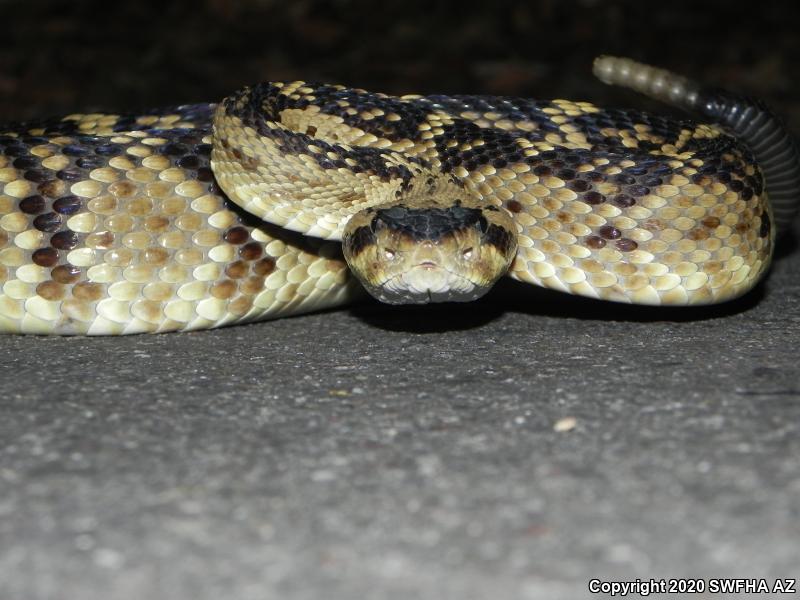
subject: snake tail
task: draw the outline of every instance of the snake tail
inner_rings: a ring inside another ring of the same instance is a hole
[[[744,142],[753,154],[763,173],[773,210],[774,221],[779,235],[787,232],[800,207],[800,150],[782,119],[769,109],[762,101],[715,88],[707,88],[689,79],[666,70],[639,63],[630,59],[607,56],[601,56],[594,61],[593,72],[604,83],[632,89],[646,96],[683,109],[700,117],[708,118],[726,127],[728,131]]]

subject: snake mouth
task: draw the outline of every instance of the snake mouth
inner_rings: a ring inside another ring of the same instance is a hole
[[[377,299],[385,303],[394,304],[421,304],[445,302],[467,302],[482,297],[491,287],[482,285],[456,270],[426,260],[405,271],[384,276],[373,283],[363,282],[368,292]]]

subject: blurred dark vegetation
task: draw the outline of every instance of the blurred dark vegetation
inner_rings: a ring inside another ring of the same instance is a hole
[[[5,27],[0,47],[0,121],[80,111],[109,110],[116,112],[163,105],[218,100],[244,84],[266,79],[332,81],[389,93],[434,92],[502,94],[548,98],[565,97],[631,106],[649,106],[629,93],[612,90],[593,80],[589,69],[594,56],[601,53],[621,54],[665,66],[706,82],[762,96],[787,117],[795,130],[800,130],[800,3],[782,2],[599,0],[554,0],[471,3],[417,1],[221,0],[114,2],[107,0],[2,0]]]

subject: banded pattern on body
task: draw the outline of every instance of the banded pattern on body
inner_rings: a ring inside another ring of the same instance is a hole
[[[58,120],[23,124],[0,135],[0,330],[11,332],[74,334],[112,334],[199,329],[308,311],[344,303],[359,293],[358,284],[351,277],[338,244],[322,242],[260,221],[228,202],[216,184],[209,166],[212,105],[195,105],[137,117],[109,115],[74,115]]]
[[[648,304],[693,304],[719,302],[744,293],[756,283],[769,264],[775,234],[761,172],[745,145],[716,125],[667,118],[635,111],[603,110],[588,103],[473,96],[388,96],[344,87],[296,82],[260,84],[240,91],[219,104],[199,104],[131,116],[91,114],[0,127],[0,330],[15,332],[74,334],[110,334],[203,328],[292,314],[348,302],[361,293],[337,244],[348,221],[362,210],[397,205],[407,215],[424,199],[472,210],[478,205],[512,216],[518,250],[507,274],[519,280],[593,298]]]
[[[561,291],[608,300],[649,304],[696,304],[718,302],[740,295],[753,286],[768,266],[775,237],[762,176],[747,147],[719,127],[624,110],[602,110],[588,103],[557,100],[550,102],[509,98],[461,96],[409,96],[398,98],[335,86],[318,86],[297,82],[288,84],[265,84],[244,90],[218,107],[214,157],[215,174],[233,200],[265,220],[330,239],[340,239],[343,226],[355,212],[409,194],[409,189],[435,181],[463,188],[465,195],[510,211],[516,222],[519,250],[509,273],[512,277]]]

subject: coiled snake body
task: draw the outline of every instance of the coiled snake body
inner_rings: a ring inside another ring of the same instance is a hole
[[[793,216],[800,169],[794,145],[778,121],[758,103],[707,91],[676,75],[608,56],[597,61],[595,72],[608,82],[625,85],[679,105],[718,123],[701,124],[633,111],[601,110],[587,103],[472,96],[388,96],[336,86],[268,83],[247,88],[219,103],[187,106],[135,116],[87,114],[0,127],[0,331],[61,334],[110,334],[197,329],[294,314],[345,303],[367,290],[386,303],[467,300],[480,296],[502,275],[558,290],[606,300],[651,304],[719,303],[748,291],[768,269],[777,229],[785,228]]]

